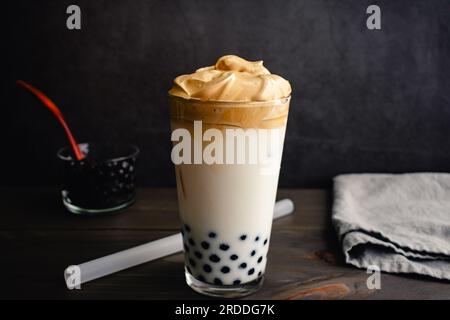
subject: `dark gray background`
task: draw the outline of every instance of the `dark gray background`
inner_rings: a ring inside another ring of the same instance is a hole
[[[323,0],[293,1],[151,1],[147,0],[113,1],[12,1],[2,9],[2,21],[6,23],[3,51],[8,55],[2,76],[3,96],[0,139],[2,148],[0,185],[53,185],[58,183],[58,164],[54,152],[66,142],[61,128],[33,97],[15,86],[14,81],[19,78],[29,81],[50,96],[63,110],[79,141],[108,140],[136,143],[141,149],[140,184],[150,186],[174,186],[173,168],[170,159],[169,127],[166,94],[174,77],[214,63],[223,54],[236,54],[251,60],[263,59],[267,68],[291,81],[293,93],[280,185],[286,187],[306,187],[329,186],[332,176],[346,172],[450,171],[450,32],[450,1],[327,1]],[[66,6],[77,3],[82,9],[82,31],[66,30]],[[382,31],[371,31],[366,28],[366,7],[376,3],[382,8]]]

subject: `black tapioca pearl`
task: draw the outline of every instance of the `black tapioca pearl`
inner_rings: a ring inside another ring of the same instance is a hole
[[[211,266],[208,264],[204,264],[203,266],[203,270],[208,273],[210,273],[212,270]]]
[[[221,280],[219,278],[215,278],[214,280],[214,284],[218,285],[222,285],[223,284]]]
[[[197,251],[195,251],[194,254],[198,259],[201,259],[203,255],[202,254],[201,252]]]
[[[196,262],[191,258],[189,258],[189,264],[194,267],[196,266]]]
[[[191,246],[195,246],[195,242],[191,237],[188,241]]]
[[[244,234],[240,236],[240,240],[244,241],[247,237],[248,236]]]
[[[199,280],[203,282],[207,281],[206,280],[204,276],[200,275],[196,278]]]
[[[262,275],[262,272],[260,270],[258,273],[258,277]]]
[[[227,273],[231,272],[230,271],[230,268],[228,266],[224,266],[221,268],[221,272],[226,274]]]
[[[251,275],[254,274],[255,270],[256,269],[252,268],[250,269],[249,269],[247,273],[249,274],[247,275]]]
[[[263,259],[263,258],[264,257],[260,256],[257,261],[259,263],[261,263]]]
[[[258,236],[255,237],[255,242],[258,242],[260,239],[260,237]]]
[[[236,254],[232,254],[230,257],[230,259],[234,261],[238,259],[238,256]]]
[[[189,266],[186,266],[186,268],[189,274],[192,274],[192,272]]]
[[[190,226],[186,224],[184,224],[184,228],[186,232],[190,232],[191,230]]]
[[[242,282],[238,279],[237,279],[233,281],[233,284],[236,285],[240,284]]]
[[[220,257],[219,258],[216,254],[212,254],[211,256],[210,254],[209,260],[216,263],[220,261],[221,260]]]
[[[223,244],[220,245],[219,248],[224,251],[226,251],[231,247],[228,245],[223,243]]]
[[[208,242],[204,241],[202,241],[201,244],[202,248],[206,250],[207,249],[209,249],[210,245]]]
[[[244,269],[247,267],[247,264],[244,262],[240,264],[239,267],[239,268]]]
[[[266,238],[263,243],[263,245],[266,245],[268,241],[268,239]]]
[[[181,234],[184,236],[185,233],[183,229],[181,229]]]
[[[188,253],[189,253],[189,248],[185,243],[184,245],[184,251]]]
[[[214,238],[218,235],[214,232],[209,232],[208,237],[210,238]]]
[[[253,256],[256,254],[256,250],[252,250],[250,255]]]

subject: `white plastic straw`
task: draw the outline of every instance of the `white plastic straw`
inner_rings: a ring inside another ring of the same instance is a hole
[[[181,232],[173,235],[122,251],[77,265],[73,265],[66,268],[64,274],[68,288],[72,289],[78,285],[131,267],[179,252],[183,250],[183,245]],[[273,219],[277,219],[292,213],[294,209],[294,203],[289,199],[283,199],[275,203]]]

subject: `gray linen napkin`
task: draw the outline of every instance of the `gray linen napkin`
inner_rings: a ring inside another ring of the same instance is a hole
[[[450,280],[450,174],[440,173],[413,173],[411,174],[352,174],[340,175],[334,178],[334,200],[332,214],[332,220],[342,244],[346,262],[360,268],[366,268],[371,265],[378,266],[381,271],[396,273],[412,273]]]

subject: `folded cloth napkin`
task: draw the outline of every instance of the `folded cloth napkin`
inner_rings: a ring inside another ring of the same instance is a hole
[[[342,244],[346,262],[360,268],[366,268],[372,265],[379,267],[381,271],[396,273],[412,273],[450,280],[450,174],[440,173],[413,173],[411,174],[350,174],[340,175],[334,178],[334,200],[332,212],[332,220]]]

